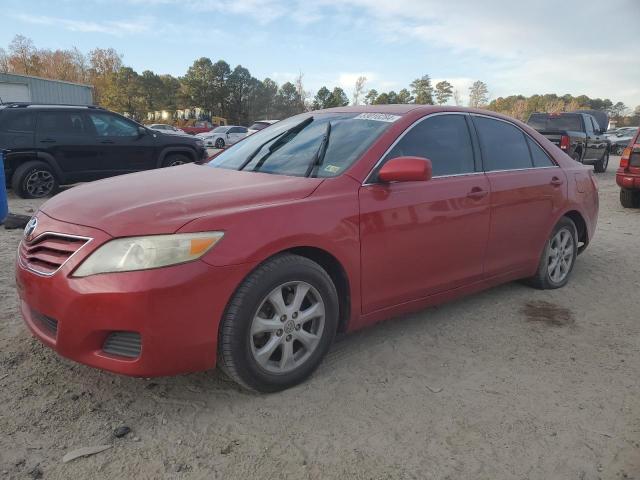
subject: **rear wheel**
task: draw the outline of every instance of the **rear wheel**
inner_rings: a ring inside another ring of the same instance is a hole
[[[290,254],[282,254],[268,260],[248,276],[238,289],[227,308],[221,324],[219,338],[219,365],[226,374],[246,388],[263,392],[279,391],[297,384],[306,379],[317,367],[328,350],[335,335],[338,319],[338,299],[335,287],[326,271],[316,263],[304,257]]]
[[[640,191],[637,191],[625,189],[620,189],[620,199],[621,205],[625,208],[640,208]]]
[[[39,161],[29,161],[17,167],[12,177],[12,188],[15,193],[22,198],[42,198],[52,194],[58,189],[58,181],[53,170],[47,163]]]
[[[568,281],[574,266],[578,247],[578,241],[577,230],[573,221],[566,217],[563,217],[554,228],[550,236],[545,245],[538,267],[536,274],[530,279],[530,283],[535,287],[541,289],[553,289],[563,287]]]
[[[606,172],[608,166],[609,160],[609,152],[607,149],[600,160],[594,164],[594,168],[595,172],[599,173],[603,173]]]

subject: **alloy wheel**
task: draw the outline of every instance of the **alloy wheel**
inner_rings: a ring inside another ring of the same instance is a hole
[[[570,231],[566,228],[561,228],[553,237],[550,243],[548,259],[548,273],[551,280],[556,283],[560,283],[565,280],[571,269],[574,258],[574,246],[573,237]]]
[[[45,170],[34,170],[26,177],[24,185],[25,185],[24,190],[31,196],[35,198],[45,197],[53,191],[55,180],[52,174]]]
[[[310,284],[300,281],[284,283],[273,290],[262,300],[252,321],[249,335],[252,354],[258,365],[267,372],[279,374],[290,372],[305,363],[317,348],[320,342],[325,324],[325,304],[317,290]]]

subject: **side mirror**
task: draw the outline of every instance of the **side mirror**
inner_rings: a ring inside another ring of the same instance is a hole
[[[412,156],[405,156],[391,159],[381,168],[378,174],[378,180],[385,183],[394,182],[425,181],[432,179],[432,164],[430,160],[425,158]]]
[[[138,129],[138,134],[139,136],[143,136],[147,134],[147,129],[145,127],[139,126]]]

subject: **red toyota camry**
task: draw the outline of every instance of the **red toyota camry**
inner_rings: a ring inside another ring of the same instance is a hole
[[[592,170],[574,161],[538,133],[518,121],[486,111],[415,105],[349,107],[306,113],[281,121],[222,152],[206,165],[187,165],[113,178],[70,189],[45,203],[28,225],[19,248],[16,273],[23,317],[35,336],[63,356],[94,367],[134,376],[170,375],[219,367],[246,388],[267,392],[288,388],[309,376],[326,354],[337,332],[352,331],[392,316],[417,310],[508,281],[527,278],[538,289],[558,288],[566,285],[577,257],[593,237],[598,209],[598,193]]]

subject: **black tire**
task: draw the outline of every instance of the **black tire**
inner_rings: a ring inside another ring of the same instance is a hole
[[[217,138],[214,144],[215,148],[222,149],[225,147],[225,141],[221,138]]]
[[[624,189],[620,189],[620,201],[621,205],[625,208],[640,208],[640,192],[632,190]]]
[[[169,167],[176,166],[192,162],[192,159],[188,156],[184,154],[178,153],[170,154],[166,156],[162,163],[162,167]]]
[[[576,226],[572,220],[564,216],[555,226],[545,244],[538,266],[536,274],[527,281],[532,286],[539,289],[554,289],[563,287],[568,281],[571,275],[576,260],[578,247],[578,238]],[[561,281],[554,281],[551,277],[549,269],[551,243],[554,238],[561,230],[566,231],[570,234],[573,250],[570,267]]]
[[[579,151],[575,151],[571,156],[572,159],[580,163],[582,163],[581,160],[581,152]]]
[[[29,161],[17,167],[13,174],[11,184],[13,190],[19,197],[28,199],[35,198],[43,198],[53,194],[58,190],[59,182],[54,171],[47,163],[40,161]]]
[[[291,254],[279,254],[266,261],[253,271],[241,284],[228,304],[219,329],[218,356],[218,366],[232,379],[245,388],[265,393],[280,391],[293,386],[307,379],[318,366],[329,349],[337,330],[339,311],[337,290],[327,272],[318,264],[304,257]],[[319,342],[308,358],[300,365],[288,372],[279,374],[268,372],[259,365],[252,352],[250,329],[254,318],[264,299],[275,289],[284,284],[297,281],[305,282],[314,287],[323,299],[325,310],[324,326]]]
[[[609,160],[609,152],[610,151],[606,150],[601,159],[597,161],[594,165],[594,171],[598,173],[602,173],[606,172],[608,166]]]

